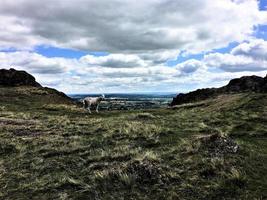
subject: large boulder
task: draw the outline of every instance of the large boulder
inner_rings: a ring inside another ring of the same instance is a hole
[[[36,82],[35,78],[31,75],[24,71],[19,71],[12,68],[8,69],[10,70],[4,69],[0,69],[0,85],[3,86],[28,86],[39,87],[43,87],[37,82]]]

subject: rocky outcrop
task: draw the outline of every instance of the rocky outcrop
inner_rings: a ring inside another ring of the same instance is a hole
[[[43,87],[37,82],[36,82],[35,78],[31,75],[24,71],[19,71],[12,68],[8,69],[10,70],[4,69],[0,69],[0,86],[10,86],[8,87],[17,86],[28,86],[39,87]]]
[[[256,76],[252,75],[254,76],[245,76],[240,78],[232,79],[227,85],[220,88],[212,88],[200,89],[185,94],[181,93],[176,96],[171,103],[171,106],[178,105],[186,103],[190,103],[214,97],[221,94],[233,93],[250,92],[267,92],[267,74],[265,78],[264,78]]]
[[[8,70],[6,69],[0,69],[0,89],[1,87],[0,95],[0,99],[9,98],[11,101],[12,97],[17,97],[18,95],[22,98],[28,98],[29,96],[33,97],[30,99],[42,99],[42,102],[53,103],[62,103],[73,104],[74,102],[73,100],[64,93],[56,90],[56,89],[46,87],[42,87],[38,82],[37,83],[34,77],[28,73],[24,71],[23,71],[16,70],[12,68]],[[7,90],[9,89],[16,86],[13,91]],[[18,86],[24,86],[22,87],[17,87]]]
[[[263,87],[265,80],[265,78],[259,77],[254,75],[252,76],[245,76],[240,78],[232,79],[227,85],[223,87],[218,89],[219,91],[224,92],[243,92],[250,91],[257,92],[261,92],[263,91]]]
[[[195,91],[184,94],[185,93],[181,93],[176,96],[171,103],[171,106],[178,105],[186,103],[194,102],[202,100],[215,96],[217,93],[215,88],[208,88],[204,89],[199,89]]]

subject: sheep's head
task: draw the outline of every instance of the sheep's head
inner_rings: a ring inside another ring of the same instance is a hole
[[[104,100],[105,99],[105,95],[103,93],[100,97],[101,100]]]

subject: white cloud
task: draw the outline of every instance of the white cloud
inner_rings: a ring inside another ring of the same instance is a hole
[[[153,51],[141,53],[137,54],[140,58],[147,62],[149,62],[149,65],[157,65],[162,64],[168,61],[169,60],[175,60],[180,52],[179,50],[163,50],[161,51]]]
[[[234,72],[251,71],[251,72],[267,70],[267,42],[263,40],[254,39],[247,42],[242,43],[236,47],[229,53],[222,54],[220,53],[213,53],[209,54],[204,57],[203,62],[209,67],[215,67],[225,71]]]
[[[16,52],[0,52],[0,66],[4,68],[8,68],[12,67],[25,70],[31,73],[44,74],[58,74],[63,73],[67,71],[67,67],[71,67],[71,62],[65,62],[67,61],[63,58],[48,58],[33,52],[18,51]]]
[[[110,55],[96,57],[96,56],[91,55],[87,55],[81,58],[80,61],[85,64],[92,66],[110,67],[113,68],[129,68],[133,67],[146,66],[146,63],[140,58],[136,55],[118,54],[108,54]]]
[[[176,65],[176,69],[177,69],[183,73],[187,74],[189,73],[193,73],[198,70],[202,69],[205,70],[206,68],[205,64],[203,62],[193,59],[189,60],[188,60],[182,63]]]
[[[127,53],[121,54],[117,53],[101,56],[87,55],[80,58],[80,62],[86,65],[91,66],[109,67],[114,68],[124,68],[145,67],[149,67],[154,66],[161,65],[165,64],[168,60],[175,60],[177,56],[179,53],[179,51],[171,51],[173,50],[167,51],[168,50],[164,51],[156,52],[136,53]]]
[[[83,56],[79,59],[61,58],[48,58],[33,52],[22,51],[12,52],[0,52],[0,67],[7,68],[13,67],[25,70],[33,74],[42,85],[53,87],[68,93],[107,92],[125,91],[123,92],[144,91],[183,91],[192,90],[198,88],[214,86],[221,86],[229,81],[229,79],[252,74],[264,76],[267,72],[267,66],[266,61],[262,57],[255,53],[255,46],[259,46],[261,49],[265,49],[266,42],[252,40],[248,42],[242,43],[233,49],[231,53],[210,53],[204,56],[202,60],[191,59],[173,66],[167,66],[161,62],[155,62],[156,54],[150,53],[145,54],[110,54],[98,57],[90,55]],[[163,56],[159,58],[165,60],[173,57],[172,53],[167,56]]]
[[[243,43],[234,48],[231,52],[231,54],[236,55],[242,55],[253,58],[253,59],[262,60],[267,60],[267,41],[265,41],[261,39],[256,39],[246,42]]]
[[[2,0],[0,10],[1,22],[0,41],[0,48],[5,48],[9,47],[22,48],[30,47],[40,44],[47,44],[90,51],[107,51],[113,53],[132,52],[138,52],[143,54],[147,51],[180,50],[186,50],[192,52],[196,52],[205,51],[224,46],[233,41],[241,41],[247,38],[253,31],[254,26],[267,22],[267,17],[266,12],[259,11],[257,1],[251,0],[234,1],[232,0],[196,0],[192,1],[184,0],[177,1],[169,0],[149,0],[136,2],[136,0],[90,0],[86,1],[82,0],[60,0],[56,1],[52,0],[48,0],[44,3],[33,0],[18,0],[14,1]]]
[[[57,58],[57,57],[48,58],[33,52],[19,51],[15,52],[0,52],[0,68],[8,68],[13,67],[21,70],[25,70],[34,75],[40,83],[46,86],[55,87],[66,92],[74,93],[75,92],[85,92],[96,91],[102,88],[106,91],[113,89],[121,90],[123,88],[133,90],[143,88],[143,89],[158,85],[175,77],[179,76],[181,72],[175,68],[162,65],[148,66],[147,61],[143,60],[137,55],[111,54],[104,56],[98,57],[90,55],[85,56],[80,59]]]

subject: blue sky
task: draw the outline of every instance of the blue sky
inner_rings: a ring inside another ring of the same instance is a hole
[[[179,1],[165,0],[149,0],[137,3],[133,0],[126,1],[120,0],[105,0],[101,1],[93,0],[69,0],[67,4],[64,0],[55,1],[49,0],[44,5],[33,0],[18,0],[16,3],[5,1],[0,8],[1,26],[3,30],[0,34],[0,67],[5,68],[13,67],[27,71],[35,76],[39,82],[45,86],[50,86],[68,93],[123,92],[183,92],[203,87],[217,87],[226,83],[232,78],[253,74],[264,76],[267,72],[267,59],[264,55],[267,51],[267,1],[240,0],[198,0],[191,2],[184,0]]]
[[[267,10],[267,1],[264,0],[260,0],[259,3],[259,9],[262,10]]]

